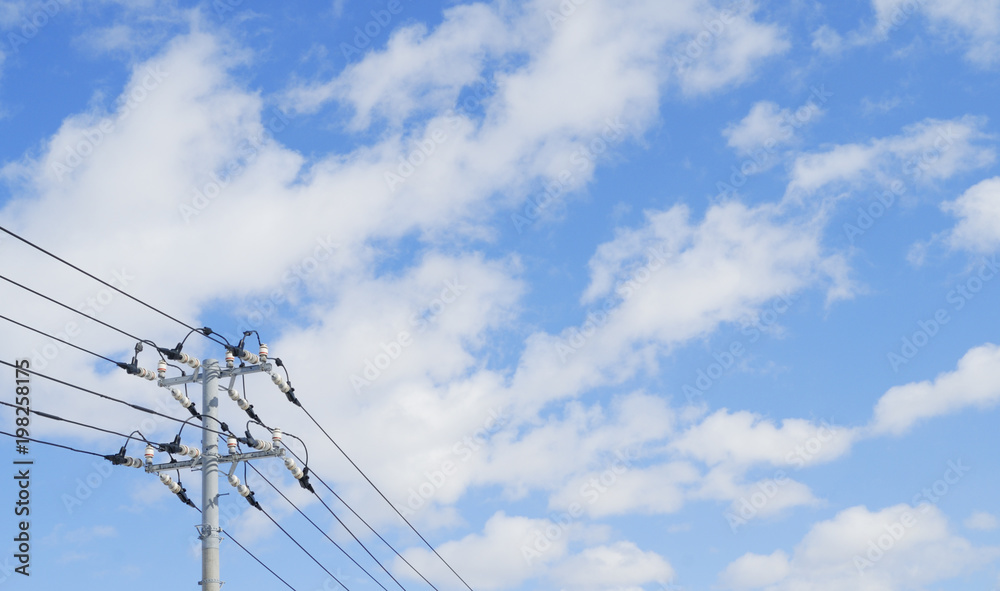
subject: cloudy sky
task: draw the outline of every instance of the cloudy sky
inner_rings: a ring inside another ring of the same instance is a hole
[[[284,362],[303,405],[474,590],[680,591],[684,590],[855,591],[996,589],[1000,584],[996,404],[1000,399],[1000,176],[997,102],[1000,85],[1000,0],[711,1],[707,0],[327,1],[322,2],[3,0],[0,14],[0,224],[171,315],[235,341],[253,329]],[[15,572],[16,444],[5,437],[0,589],[194,588],[200,577],[196,514],[150,474],[82,454],[31,444],[30,579]],[[431,588],[322,486],[316,490],[399,582],[395,584],[277,459],[253,463],[277,488],[238,470],[264,508],[350,590],[381,588],[330,543],[337,541],[386,588]],[[288,444],[439,591],[466,588],[264,374],[236,386],[266,423],[302,438]],[[172,348],[188,330],[4,234],[0,274],[132,335]],[[0,359],[183,419],[189,416],[163,388],[7,321],[0,321]],[[297,590],[332,590],[339,585],[223,480],[222,526]],[[3,281],[0,314],[115,360],[130,361],[136,341]],[[173,440],[179,425],[34,376],[30,382],[33,409],[160,442]],[[102,454],[117,453],[124,439],[33,415],[31,436]],[[279,589],[284,586],[227,538],[222,544],[222,578],[229,588]],[[200,358],[222,358],[224,349],[195,334],[183,350]],[[247,416],[224,395],[219,414],[242,436]],[[191,499],[200,500],[200,473],[180,473]],[[2,400],[14,403],[15,374],[5,366]],[[16,416],[5,406],[0,430],[14,432]],[[158,357],[147,345],[138,364],[154,368]],[[200,446],[200,430],[188,427],[181,440]],[[201,409],[200,387],[187,392]]]

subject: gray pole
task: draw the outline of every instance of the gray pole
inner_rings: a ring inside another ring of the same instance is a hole
[[[221,591],[219,551],[220,541],[218,494],[218,440],[215,432],[218,428],[218,383],[220,372],[218,361],[213,359],[205,359],[202,364],[204,372],[202,413],[204,425],[202,446],[203,452],[202,469],[203,473],[202,492],[202,510],[203,516],[201,536],[202,540],[202,580],[200,584],[204,591]]]

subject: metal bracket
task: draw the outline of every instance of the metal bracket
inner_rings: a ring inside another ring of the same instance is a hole
[[[231,462],[235,464],[241,461],[265,457],[282,457],[286,450],[282,447],[276,447],[269,451],[233,454],[224,456],[219,456],[217,462],[221,464]],[[146,472],[150,473],[187,468],[198,469],[194,466],[201,466],[205,457],[204,455],[197,459],[180,462],[157,464],[150,464],[146,466]]]
[[[241,366],[232,368],[220,369],[219,374],[220,379],[228,377],[233,378],[238,376],[252,373],[269,372],[273,369],[271,363],[263,363],[258,365]],[[157,383],[160,387],[166,387],[179,384],[200,382],[199,377],[201,368],[195,368],[193,375],[187,376],[181,376],[177,377],[160,379]]]

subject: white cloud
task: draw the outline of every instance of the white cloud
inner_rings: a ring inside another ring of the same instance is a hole
[[[813,193],[826,186],[837,184],[856,186],[862,183],[876,183],[888,186],[893,180],[902,180],[905,185],[949,178],[957,173],[985,166],[994,162],[996,157],[995,150],[980,143],[989,137],[984,133],[985,119],[967,116],[959,119],[945,121],[930,119],[906,126],[899,135],[874,139],[866,143],[841,144],[822,152],[800,155],[793,165],[787,195],[794,196]]]
[[[969,516],[963,523],[964,526],[969,529],[985,531],[991,531],[997,529],[1000,523],[995,515],[985,512],[976,512]]]
[[[996,42],[1000,30],[1000,0],[921,0],[917,2],[909,0],[872,0],[872,7],[875,13],[876,24],[868,39],[872,41],[884,39],[894,30],[909,23],[919,12],[929,23],[932,30],[947,38],[957,38],[959,43],[966,50],[965,57],[975,64],[986,67],[996,65],[1000,59],[1000,43]]]
[[[954,201],[943,203],[942,209],[958,218],[958,224],[947,234],[946,241],[952,248],[969,250],[974,252],[987,253],[995,251],[1000,245],[1000,176],[982,181],[970,188]]]
[[[824,110],[811,100],[793,112],[787,108],[782,109],[775,103],[768,101],[759,101],[752,106],[750,111],[740,122],[730,125],[722,132],[727,139],[727,144],[743,155],[751,154],[762,148],[769,152],[794,140],[798,129],[821,116]]]
[[[666,584],[674,578],[674,569],[665,559],[653,552],[644,552],[631,542],[618,542],[612,545],[588,548],[556,565],[549,575],[562,588],[567,587],[584,591],[600,591],[612,588],[624,591],[641,591],[644,585],[655,583]]]
[[[1000,402],[1000,347],[992,344],[986,344],[970,350],[960,359],[955,370],[938,375],[933,381],[916,382],[890,388],[879,400],[875,406],[873,419],[869,428],[873,434],[903,434],[921,420],[956,412],[970,406],[985,408]]]
[[[946,517],[934,506],[925,503],[918,508],[900,505],[873,512],[862,506],[845,509],[831,519],[815,524],[795,548],[791,557],[779,550],[769,555],[748,553],[731,563],[720,576],[720,583],[727,589],[765,589],[769,591],[841,591],[845,589],[864,591],[890,591],[896,589],[920,588],[979,568],[1000,556],[1000,548],[978,548],[950,532]]]

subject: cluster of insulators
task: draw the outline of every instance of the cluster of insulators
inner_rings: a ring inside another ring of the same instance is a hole
[[[198,459],[201,455],[201,451],[199,448],[182,444],[178,444],[175,439],[175,444],[162,444],[165,446],[165,450],[173,454],[185,455],[193,459]],[[147,445],[145,452],[145,459],[147,463],[152,463],[155,453],[155,448],[151,445]]]
[[[238,390],[231,388],[227,392],[231,399],[236,402],[240,409],[244,410],[251,419],[259,422],[260,420],[256,413],[254,412],[253,407],[250,403],[241,397]]]
[[[134,367],[134,371],[129,369],[129,373],[148,380],[151,381],[155,380],[157,377],[156,373],[148,369],[140,367]]]
[[[159,478],[163,484],[167,486],[170,491],[179,497],[182,502],[193,507],[196,505],[186,496],[186,489],[185,489],[177,483],[173,481],[172,477],[165,473],[161,472]]]
[[[237,347],[227,349],[225,360],[228,368],[234,367],[235,360],[237,356],[243,361],[248,363],[254,365],[266,362],[268,357],[268,348],[266,344],[260,344],[259,355],[253,353],[245,349]]]
[[[270,373],[272,382],[278,387],[281,392],[285,394],[288,400],[296,405],[300,405],[295,396],[294,388],[277,372]]]
[[[180,353],[176,355],[178,361],[185,364],[194,369],[200,368],[201,364],[200,360],[185,353]],[[161,359],[158,363],[157,376],[161,379],[165,378],[168,365],[166,361]]]
[[[176,400],[180,403],[182,407],[187,408],[191,407],[194,403],[187,397],[183,391],[175,387],[171,387],[170,390],[173,397]]]
[[[123,455],[124,449],[118,454],[109,456],[105,456],[105,458],[112,462],[113,465],[121,465],[136,468],[141,468],[145,465],[142,459]]]

